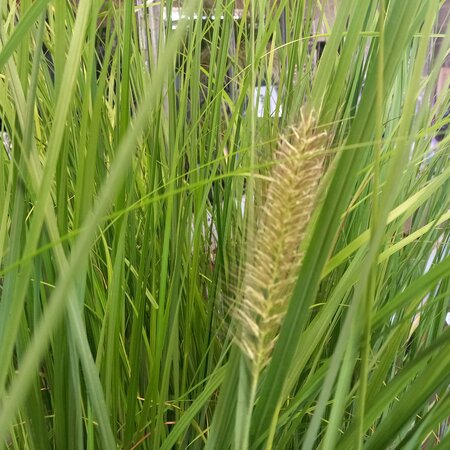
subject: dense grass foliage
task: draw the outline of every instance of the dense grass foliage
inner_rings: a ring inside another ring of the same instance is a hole
[[[441,0],[340,0],[333,23],[323,9],[327,2],[297,0],[243,1],[241,19],[234,16],[235,1],[220,0],[206,9],[197,1],[183,2],[183,20],[171,20],[172,1],[144,8],[142,1],[106,2],[99,0],[0,0],[0,358],[0,448],[43,450],[119,449],[386,449],[449,448],[450,331],[444,324],[450,301],[450,173],[448,136],[432,146],[432,139],[450,120],[443,116],[450,104],[448,91],[436,96],[435,85],[450,45],[450,34],[436,25]],[[278,90],[272,101],[261,93]],[[316,48],[327,39],[321,59]]]

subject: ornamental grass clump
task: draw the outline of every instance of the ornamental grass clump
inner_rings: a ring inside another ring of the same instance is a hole
[[[80,0],[0,0],[0,356],[0,449],[129,450],[349,450],[450,448],[450,330],[445,320],[450,309],[450,176],[448,132],[437,140],[449,119],[442,119],[450,106],[450,90],[437,91],[450,44],[442,0],[336,0],[318,1],[215,0],[212,12],[199,0],[184,1],[182,11],[171,2]],[[411,334],[411,325],[420,313],[419,324]]]

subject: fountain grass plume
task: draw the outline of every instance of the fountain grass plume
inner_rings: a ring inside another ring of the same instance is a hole
[[[290,127],[290,134],[281,137],[277,150],[264,204],[257,220],[255,238],[250,250],[246,265],[241,298],[234,312],[238,325],[237,342],[243,352],[258,370],[267,364],[290,299],[302,259],[300,247],[305,235],[316,201],[319,182],[323,172],[324,147],[326,140],[326,133],[318,131],[314,114],[302,111],[298,125]]]

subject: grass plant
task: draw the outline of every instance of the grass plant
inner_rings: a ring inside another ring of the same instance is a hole
[[[21,450],[142,449],[322,449],[327,450],[449,448],[450,331],[445,322],[450,300],[450,193],[449,135],[431,149],[433,136],[449,122],[450,92],[436,93],[436,83],[450,47],[450,33],[437,24],[443,0],[339,0],[334,21],[326,14],[328,2],[296,0],[217,1],[205,9],[200,1],[182,1],[183,19],[172,17],[172,0],[164,3],[43,0],[0,0],[0,411],[0,448]],[[321,58],[316,49],[322,39],[327,40]],[[279,92],[273,103],[261,92]],[[235,6],[242,10],[242,18],[234,18]]]

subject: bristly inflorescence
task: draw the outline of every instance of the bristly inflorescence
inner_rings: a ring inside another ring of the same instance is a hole
[[[313,114],[302,113],[299,125],[291,128],[289,135],[281,138],[277,150],[264,204],[259,215],[257,229],[252,247],[249,252],[241,295],[234,313],[238,323],[237,342],[244,353],[259,369],[267,364],[290,299],[302,259],[300,247],[313,211],[317,195],[319,181],[323,173],[324,146],[326,141],[326,133],[318,132]]]

